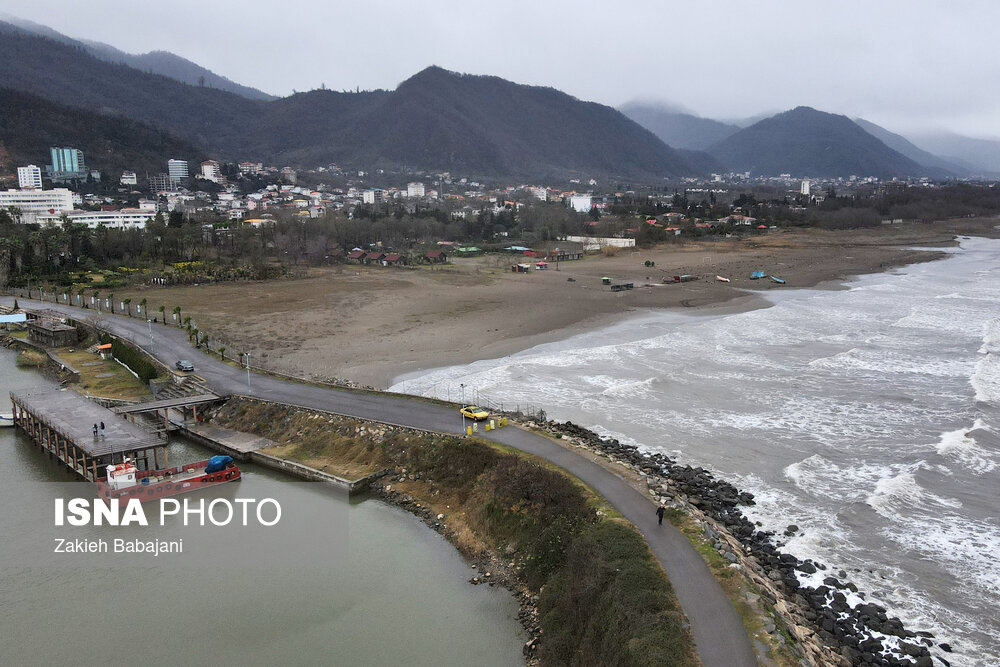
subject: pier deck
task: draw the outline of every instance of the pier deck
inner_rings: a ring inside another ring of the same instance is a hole
[[[40,446],[87,480],[94,481],[103,475],[103,467],[126,456],[132,458],[140,468],[150,469],[150,456],[155,469],[167,464],[165,443],[124,418],[71,390],[43,389],[10,392],[15,426],[20,427]],[[105,424],[103,435],[93,436],[93,425]]]

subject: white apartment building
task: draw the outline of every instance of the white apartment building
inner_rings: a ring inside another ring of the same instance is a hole
[[[70,190],[63,188],[50,190],[12,190],[0,191],[0,210],[11,208],[21,211],[21,222],[34,222],[39,215],[57,215],[74,210],[73,194]]]
[[[66,213],[64,217],[74,224],[85,225],[90,228],[96,228],[100,226],[117,229],[141,229],[145,227],[146,223],[154,217],[155,213],[150,211],[132,208],[115,211],[78,211]],[[63,216],[46,214],[38,216],[38,222],[45,223],[60,223]]]
[[[35,165],[29,165],[25,167],[18,167],[17,172],[19,188],[24,189],[42,189],[42,178],[41,169]]]
[[[201,179],[208,180],[217,183],[220,181],[221,173],[219,161],[209,160],[201,163]]]
[[[804,196],[809,196],[811,189],[810,179],[802,179],[800,187],[800,194]]]
[[[425,185],[421,182],[412,182],[407,184],[407,197],[412,198],[421,198],[425,196]]]
[[[370,189],[364,191],[362,194],[362,201],[366,204],[370,204],[381,203],[384,199],[384,192],[380,189]]]
[[[548,195],[547,189],[543,187],[537,187],[533,186],[528,188],[529,193],[536,199],[542,201],[547,201]]]

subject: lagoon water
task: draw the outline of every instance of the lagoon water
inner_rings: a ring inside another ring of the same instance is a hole
[[[223,543],[210,559],[194,556],[199,543],[188,529],[174,529],[187,542],[183,556],[136,557],[51,555],[52,538],[36,539],[38,533],[53,530],[53,497],[73,476],[13,428],[0,431],[0,664],[107,664],[123,660],[154,664],[314,665],[319,664],[496,665],[523,665],[516,601],[505,589],[468,585],[471,570],[453,547],[411,515],[375,500],[348,503],[347,498],[251,465],[243,466],[243,480],[218,489],[225,496],[280,499],[289,523],[295,523],[292,508],[307,505],[317,521],[301,528],[311,536],[330,531],[335,542],[320,550],[307,547],[308,540],[274,544],[263,533],[261,543],[235,551]],[[14,353],[0,347],[0,412],[10,411],[8,392],[45,383],[39,374],[15,367]],[[195,445],[175,441],[168,450],[173,464],[207,458],[212,453]],[[124,528],[91,527],[86,536],[118,536]],[[67,537],[79,536],[76,529],[63,529]]]
[[[400,377],[392,391],[456,397],[459,383],[498,402],[543,405],[550,418],[572,421],[643,448],[673,454],[681,462],[706,467],[758,497],[746,514],[786,540],[786,550],[847,571],[850,579],[914,630],[929,630],[953,646],[952,665],[1000,665],[1000,345],[1000,240],[967,239],[947,259],[854,279],[845,290],[771,290],[771,307],[737,314],[689,315],[673,312],[643,313],[608,327],[499,359]],[[791,539],[780,535],[793,522],[803,530]]]

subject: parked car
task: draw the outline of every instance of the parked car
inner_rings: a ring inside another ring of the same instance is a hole
[[[185,372],[192,372],[195,370],[194,366],[191,361],[185,360],[179,360],[174,364],[177,370]]]
[[[461,414],[470,419],[477,421],[486,419],[489,417],[489,413],[484,409],[473,405],[469,405],[461,409]]]

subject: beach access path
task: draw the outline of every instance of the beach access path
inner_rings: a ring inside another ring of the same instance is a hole
[[[567,470],[603,496],[642,533],[667,574],[688,619],[700,659],[706,667],[742,667],[758,664],[741,618],[699,554],[683,533],[668,524],[658,525],[652,503],[623,478],[546,437],[514,426],[490,432],[480,432],[480,436],[541,457]],[[249,389],[246,370],[226,364],[211,355],[194,353],[184,329],[153,323],[151,344],[148,324],[144,319],[97,313],[93,310],[20,298],[21,308],[57,310],[79,321],[97,324],[106,330],[135,344],[171,368],[178,359],[192,359],[198,376],[204,378],[208,387],[220,396],[241,395],[395,425],[461,436],[463,422],[457,409],[401,394],[352,391],[293,382],[251,372]],[[0,303],[11,306],[14,298],[4,297]]]

